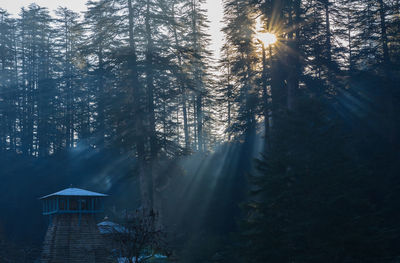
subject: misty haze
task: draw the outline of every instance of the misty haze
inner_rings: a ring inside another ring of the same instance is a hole
[[[0,263],[400,263],[400,0],[29,0],[0,0]]]

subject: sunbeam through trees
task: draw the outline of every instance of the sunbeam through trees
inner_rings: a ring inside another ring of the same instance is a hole
[[[222,263],[399,262],[400,217],[400,0],[88,0],[85,9],[69,1],[57,0],[62,5],[53,10],[55,4],[32,0],[32,4],[4,1],[0,3],[0,262],[11,263],[147,262]]]

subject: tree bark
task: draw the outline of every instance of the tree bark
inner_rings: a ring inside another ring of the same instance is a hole
[[[289,17],[289,22],[290,28],[296,28],[295,32],[291,31],[288,33],[289,41],[288,45],[290,48],[288,52],[288,60],[287,58],[289,72],[287,80],[287,91],[288,89],[287,98],[287,107],[289,111],[293,111],[295,108],[297,92],[299,85],[299,72],[300,68],[299,57],[299,41],[298,39],[300,31],[299,29],[300,21],[300,0],[296,0],[294,4],[292,12],[290,10]]]
[[[203,151],[203,143],[204,145],[203,138],[203,86],[200,66],[200,47],[198,41],[197,22],[197,4],[196,0],[192,0],[192,23],[193,41],[194,63],[194,73],[196,96],[195,105],[196,103],[196,111],[197,133],[197,147],[198,151]]]
[[[385,66],[386,67],[390,64],[390,60],[388,44],[387,29],[386,22],[385,5],[383,1],[384,0],[378,0],[379,8],[380,23],[381,31],[381,38],[383,54],[383,63]]]
[[[145,63],[147,91],[147,96],[149,128],[150,152],[150,156],[151,160],[155,159],[157,155],[158,150],[155,124],[154,99],[154,73],[153,69],[154,55],[154,45],[152,37],[152,32],[150,22],[150,0],[147,0],[146,5],[145,27],[146,29],[146,41],[147,43],[145,59],[146,61]]]
[[[331,63],[332,58],[331,43],[331,36],[330,17],[330,11],[329,6],[330,8],[330,4],[329,0],[325,0],[324,5],[325,11],[326,37],[326,42],[327,62],[330,63]]]
[[[175,46],[177,53],[178,63],[179,67],[178,72],[178,80],[180,84],[180,88],[182,96],[181,100],[181,104],[183,113],[184,127],[184,132],[185,148],[188,149],[190,148],[189,133],[188,127],[187,106],[187,102],[186,87],[185,83],[183,79],[183,73],[182,68],[183,64],[182,60],[181,51],[180,49],[177,31],[175,17],[175,2],[177,1],[173,1],[172,8],[173,29],[175,42]]]
[[[151,179],[146,171],[146,163],[145,140],[143,119],[144,115],[144,110],[142,106],[143,102],[142,98],[143,94],[141,84],[139,80],[137,56],[136,51],[136,47],[134,39],[134,29],[132,0],[128,0],[129,18],[129,37],[130,51],[129,66],[131,73],[132,96],[134,127],[134,131],[136,135],[136,142],[135,140],[138,163],[138,169],[141,193],[142,205],[145,209],[152,209],[153,201],[152,187],[150,187],[150,183]]]

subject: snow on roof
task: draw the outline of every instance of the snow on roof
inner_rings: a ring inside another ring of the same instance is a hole
[[[43,199],[54,196],[79,196],[98,197],[105,197],[109,195],[94,192],[82,189],[76,188],[68,188],[61,191],[51,194],[42,197],[39,199]]]
[[[109,221],[104,221],[98,224],[97,225],[99,230],[101,234],[106,234],[123,233],[128,231],[122,226],[113,222]]]

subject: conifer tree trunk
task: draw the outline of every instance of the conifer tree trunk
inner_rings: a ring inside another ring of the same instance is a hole
[[[384,82],[382,85],[385,94],[384,99],[385,110],[386,114],[385,119],[388,127],[386,133],[393,151],[391,152],[396,153],[399,142],[399,137],[397,133],[395,121],[396,111],[395,107],[396,103],[393,86],[389,82],[391,78],[391,73],[392,69],[390,67],[391,61],[389,52],[388,41],[387,29],[386,12],[386,8],[385,4],[383,0],[378,0],[379,8],[380,24],[381,36],[381,40],[383,55],[383,70]]]
[[[12,35],[14,51],[14,60],[13,81],[13,85],[15,89],[15,98],[14,105],[18,104],[17,103],[20,96],[19,91],[19,86],[18,65],[18,57],[17,36],[17,28],[16,23],[14,23],[12,31]],[[18,116],[19,108],[15,105],[15,111],[12,125],[13,135],[12,139],[11,140],[13,147],[12,149],[15,153],[17,149],[17,137],[18,137],[16,128],[17,118],[21,120]]]
[[[186,87],[185,83],[183,79],[183,75],[182,66],[183,66],[181,53],[181,49],[179,45],[179,43],[177,31],[177,26],[175,20],[175,7],[176,1],[173,1],[172,6],[172,10],[173,30],[175,43],[175,47],[177,51],[178,65],[179,63],[178,81],[179,81],[182,98],[181,99],[181,105],[183,113],[184,128],[184,132],[185,148],[188,149],[190,148],[189,133],[188,126],[187,105],[187,100]]]
[[[158,151],[156,134],[155,121],[155,115],[154,108],[155,110],[154,101],[154,73],[153,69],[154,65],[153,66],[154,56],[154,45],[152,37],[152,31],[150,23],[150,0],[147,0],[146,5],[145,27],[146,29],[146,40],[147,44],[146,51],[146,60],[145,64],[147,91],[147,96],[149,128],[150,152],[150,156],[151,160],[155,159]]]
[[[231,99],[233,91],[233,86],[234,85],[230,84],[230,80],[228,80],[228,84],[227,89],[228,87],[227,94],[228,107],[227,114],[227,122],[228,128],[231,127],[232,119],[232,101]],[[228,141],[232,140],[231,139],[231,132],[229,132],[228,137]],[[229,72],[228,74],[230,74]],[[228,78],[230,78],[229,76]]]
[[[203,89],[200,65],[200,45],[198,37],[197,26],[198,28],[197,21],[197,0],[192,0],[192,23],[193,41],[194,63],[194,76],[196,95],[195,102],[196,106],[196,110],[197,138],[197,148],[199,151],[203,151]]]
[[[288,19],[289,17],[289,30],[288,34],[289,38],[289,45],[290,49],[288,52],[288,61],[289,73],[287,81],[287,87],[288,91],[287,96],[287,107],[290,112],[295,109],[296,100],[297,92],[299,85],[299,65],[300,67],[299,58],[299,36],[300,12],[300,0],[295,0],[292,8],[289,12]],[[296,28],[294,32],[290,29],[292,28]]]
[[[386,16],[385,11],[386,9],[383,0],[378,0],[379,8],[380,24],[381,34],[381,38],[383,54],[383,63],[385,66],[386,67],[390,64],[390,60],[388,44],[387,28],[386,23]]]
[[[100,43],[100,45],[99,50],[97,55],[98,57],[98,69],[99,71],[97,76],[98,80],[98,91],[97,89],[98,95],[97,93],[98,101],[98,122],[97,135],[99,138],[99,143],[100,147],[104,147],[105,145],[105,102],[104,104],[105,94],[104,71],[104,53],[102,43]]]
[[[349,65],[349,69],[350,73],[352,72],[354,67],[353,62],[353,51],[352,36],[352,32],[350,24],[351,22],[351,16],[350,11],[348,11],[347,18],[349,24],[347,30],[347,39],[349,54],[349,59],[348,61]]]
[[[150,185],[151,178],[147,175],[146,168],[145,133],[143,121],[144,117],[143,97],[143,91],[139,80],[137,56],[136,51],[136,47],[134,39],[134,26],[132,0],[128,0],[128,7],[129,15],[128,13],[129,25],[129,34],[130,56],[129,61],[132,90],[133,115],[135,128],[134,131],[136,135],[136,148],[138,161],[139,177],[141,193],[142,206],[147,209],[152,208],[153,204],[152,199],[153,198],[152,189]]]
[[[268,151],[269,145],[268,147],[269,141],[269,104],[268,99],[269,101],[269,96],[267,90],[267,76],[266,69],[267,71],[266,54],[266,48],[264,44],[262,44],[262,80],[263,100],[263,105],[264,125],[264,152]]]
[[[329,6],[330,8],[330,4],[329,0],[325,0],[324,4],[325,12],[325,17],[326,35],[326,43],[327,61],[329,63],[331,63],[332,58],[331,49],[331,35],[330,16],[330,11]]]

